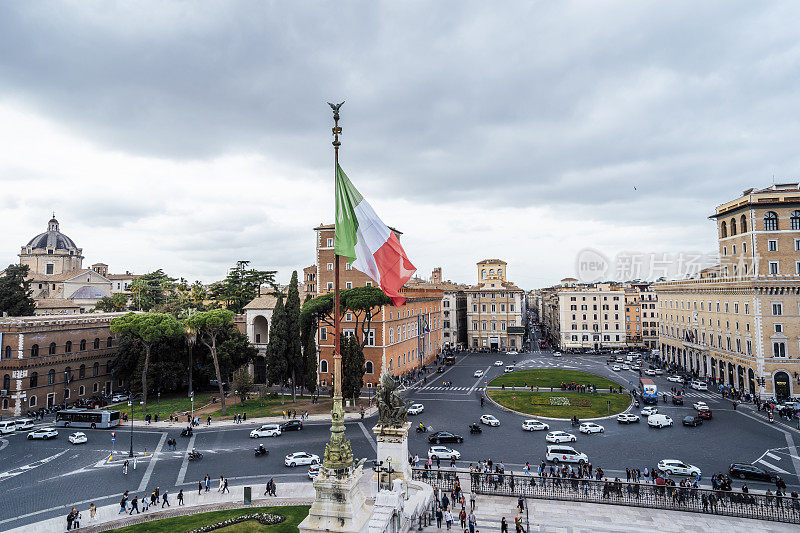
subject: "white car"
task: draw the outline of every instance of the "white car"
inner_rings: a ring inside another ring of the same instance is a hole
[[[43,440],[47,440],[58,436],[58,432],[53,428],[42,428],[29,432],[27,435],[28,440],[39,439]]]
[[[630,370],[633,371],[639,371],[641,367],[639,365],[635,364],[633,365],[631,365]]]
[[[478,369],[473,373],[473,377],[474,377],[478,378],[483,376],[483,370]]]
[[[494,362],[494,366],[501,367],[503,366],[503,362],[499,360],[498,360]]]
[[[122,394],[114,394],[111,399],[111,403],[116,403],[123,402],[128,400],[128,395]]]
[[[515,350],[511,350],[506,352],[506,355],[518,355],[519,352]]]
[[[640,417],[633,413],[622,413],[617,416],[617,421],[620,423],[636,423],[640,422]]]
[[[546,441],[553,443],[576,442],[576,436],[572,434],[562,431],[555,431],[549,432],[546,436]]]
[[[479,419],[481,423],[491,426],[499,426],[500,422],[497,418],[492,415],[487,414],[483,414]]]
[[[68,439],[70,443],[75,444],[80,444],[87,443],[88,441],[87,435],[81,432],[76,432],[69,435]]]
[[[598,424],[591,422],[585,422],[580,424],[580,428],[579,429],[581,433],[589,434],[596,433],[604,433],[604,427]]]
[[[411,415],[416,415],[422,413],[424,410],[424,405],[419,403],[414,403],[416,404],[413,404],[408,408],[407,413]]]
[[[522,429],[526,431],[530,431],[549,430],[549,425],[534,419],[527,419],[522,424]]]
[[[267,424],[255,429],[250,432],[250,438],[276,437],[281,435],[281,430],[279,424]]]
[[[578,452],[570,446],[560,445],[547,445],[546,460],[556,463],[565,462],[584,464],[588,462],[588,456],[584,453]]]
[[[621,370],[621,367],[618,365],[614,365],[613,367],[612,365],[612,370],[617,372]]]
[[[656,371],[652,369],[646,369],[644,372],[645,375],[651,376],[656,375]]]
[[[459,451],[443,446],[436,445],[438,446],[431,446],[428,452],[428,457],[433,460],[440,459],[446,459],[448,460],[454,457],[456,459],[460,459],[461,455]]]
[[[705,402],[701,401],[696,401],[698,402],[693,403],[693,408],[698,411],[703,410],[709,410],[710,408]]]
[[[656,414],[648,416],[648,426],[658,428],[669,427],[673,427],[673,420],[669,416],[662,414]]]
[[[289,467],[294,467],[298,465],[315,465],[319,463],[319,456],[305,452],[295,452],[290,454],[285,457],[285,465]]]
[[[553,357],[561,357],[561,352],[554,352],[553,355]]]
[[[706,383],[701,381],[692,381],[690,385],[692,389],[699,391],[707,391],[708,387]]]
[[[310,466],[307,474],[309,479],[313,479],[318,476],[320,469],[320,465],[316,464],[317,465],[312,465]]]
[[[696,466],[687,464],[679,460],[671,459],[665,459],[658,462],[658,469],[667,475],[683,475],[697,477],[701,476],[701,470]]]
[[[509,365],[505,367],[504,372],[505,373],[509,373],[514,372],[515,369],[513,365]]]
[[[665,379],[667,379],[667,381],[678,383],[683,383],[683,378],[682,378],[679,376],[669,376]]]
[[[650,415],[658,413],[658,409],[656,407],[649,406],[645,407],[641,410],[641,415],[649,417]]]
[[[625,370],[630,370],[630,365],[627,364],[627,363],[623,363],[625,364],[622,364],[622,369]]]

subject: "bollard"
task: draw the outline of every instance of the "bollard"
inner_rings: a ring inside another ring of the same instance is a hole
[[[244,505],[251,505],[252,503],[252,487],[248,486],[244,486]]]

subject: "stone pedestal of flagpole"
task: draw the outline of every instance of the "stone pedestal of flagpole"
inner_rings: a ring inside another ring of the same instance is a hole
[[[323,466],[313,483],[316,494],[315,499],[309,510],[308,516],[299,524],[298,529],[300,533],[318,532],[322,531],[344,533],[366,533],[368,529],[368,522],[373,510],[367,503],[359,484],[363,474],[362,467],[358,466],[345,475],[338,476],[333,472],[328,472]]]
[[[408,461],[409,454],[408,449],[408,432],[411,426],[411,422],[405,422],[402,426],[396,427],[385,426],[378,424],[373,429],[377,439],[377,461],[383,463],[376,473],[376,481],[378,476],[383,476],[380,480],[380,486],[392,487],[394,480],[399,479],[406,483],[411,481],[411,466]],[[391,466],[391,476],[387,471],[390,466]]]

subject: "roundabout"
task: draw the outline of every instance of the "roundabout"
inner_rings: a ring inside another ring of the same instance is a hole
[[[585,372],[562,369],[533,369],[508,373],[496,378],[489,383],[487,394],[492,401],[505,408],[524,415],[530,415],[553,419],[568,419],[576,417],[582,420],[612,416],[624,411],[630,407],[631,402],[630,395],[617,383],[597,375]]]

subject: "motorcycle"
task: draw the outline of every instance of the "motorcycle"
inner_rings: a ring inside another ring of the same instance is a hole
[[[638,408],[640,407],[640,403],[639,400],[635,400],[634,405],[637,409]]]
[[[203,454],[195,450],[193,450],[188,454],[188,458],[190,461],[202,459],[203,455]]]
[[[478,434],[482,433],[482,429],[478,424],[474,423],[469,426],[469,430],[471,434]]]
[[[190,437],[193,435],[193,431],[190,427],[183,429],[182,432],[180,434],[181,437]]]
[[[578,418],[577,417],[573,417],[571,421],[571,425],[574,427],[579,425],[580,423]]]
[[[419,433],[424,433],[428,431],[428,430],[427,426],[421,425],[417,425],[416,428],[416,432]]]
[[[254,455],[255,457],[264,456],[268,456],[269,452],[269,451],[263,448],[264,447],[254,448]]]

